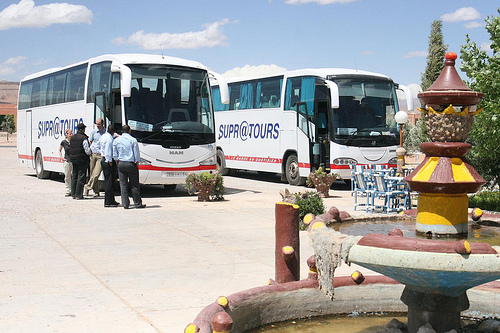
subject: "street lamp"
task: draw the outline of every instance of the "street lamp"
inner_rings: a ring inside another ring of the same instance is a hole
[[[403,128],[404,124],[408,121],[408,116],[407,112],[403,111],[398,111],[395,115],[395,119],[398,124],[399,124],[400,132],[400,147],[396,150],[396,154],[398,158],[397,165],[397,173],[402,176],[403,174],[403,170],[405,163],[405,157],[406,151],[403,147]]]

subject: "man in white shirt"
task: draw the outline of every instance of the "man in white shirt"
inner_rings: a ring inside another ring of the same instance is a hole
[[[117,163],[120,183],[122,205],[125,209],[129,209],[130,201],[128,195],[129,182],[135,207],[142,208],[147,207],[142,201],[140,194],[138,164],[140,160],[140,154],[137,140],[130,135],[131,131],[130,127],[127,125],[122,126],[122,135],[113,140],[113,157]]]

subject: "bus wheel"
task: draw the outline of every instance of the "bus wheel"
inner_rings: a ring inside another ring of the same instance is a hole
[[[35,168],[36,176],[40,179],[46,179],[50,177],[50,173],[49,171],[45,171],[43,165],[43,157],[41,151],[42,150],[38,150],[35,157]]]
[[[295,155],[289,155],[286,161],[285,173],[287,182],[291,185],[301,185],[305,184],[305,177],[303,180],[300,176],[298,161],[297,156]]]
[[[220,175],[224,176],[229,174],[229,170],[226,167],[225,159],[223,151],[221,149],[217,149],[216,159],[217,163],[217,169]]]

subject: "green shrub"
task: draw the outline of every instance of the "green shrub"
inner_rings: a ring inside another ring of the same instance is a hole
[[[304,231],[307,227],[302,221],[306,214],[311,213],[315,215],[319,215],[325,213],[325,208],[322,197],[321,198],[320,193],[312,191],[307,191],[300,193],[295,193],[295,204],[299,205],[300,229]]]
[[[477,207],[483,210],[496,211],[500,211],[500,192],[496,192],[484,191],[485,192],[480,192],[469,197],[469,208],[475,208]]]

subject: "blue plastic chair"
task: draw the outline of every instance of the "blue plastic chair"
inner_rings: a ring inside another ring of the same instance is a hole
[[[372,174],[373,179],[374,193],[372,197],[372,201],[370,205],[372,211],[378,208],[382,208],[385,213],[392,212],[397,212],[401,211],[406,208],[408,200],[408,191],[404,189],[400,183],[389,182],[384,175],[377,173]],[[384,200],[384,205],[375,205],[375,198]]]
[[[373,189],[370,182],[366,179],[366,168],[362,165],[356,165],[355,167],[351,166],[352,186],[352,190],[351,195],[354,195],[354,210],[357,210],[358,207],[364,207],[366,212],[367,212],[371,209],[370,204],[372,201]],[[358,198],[366,198],[366,203],[358,203]]]

